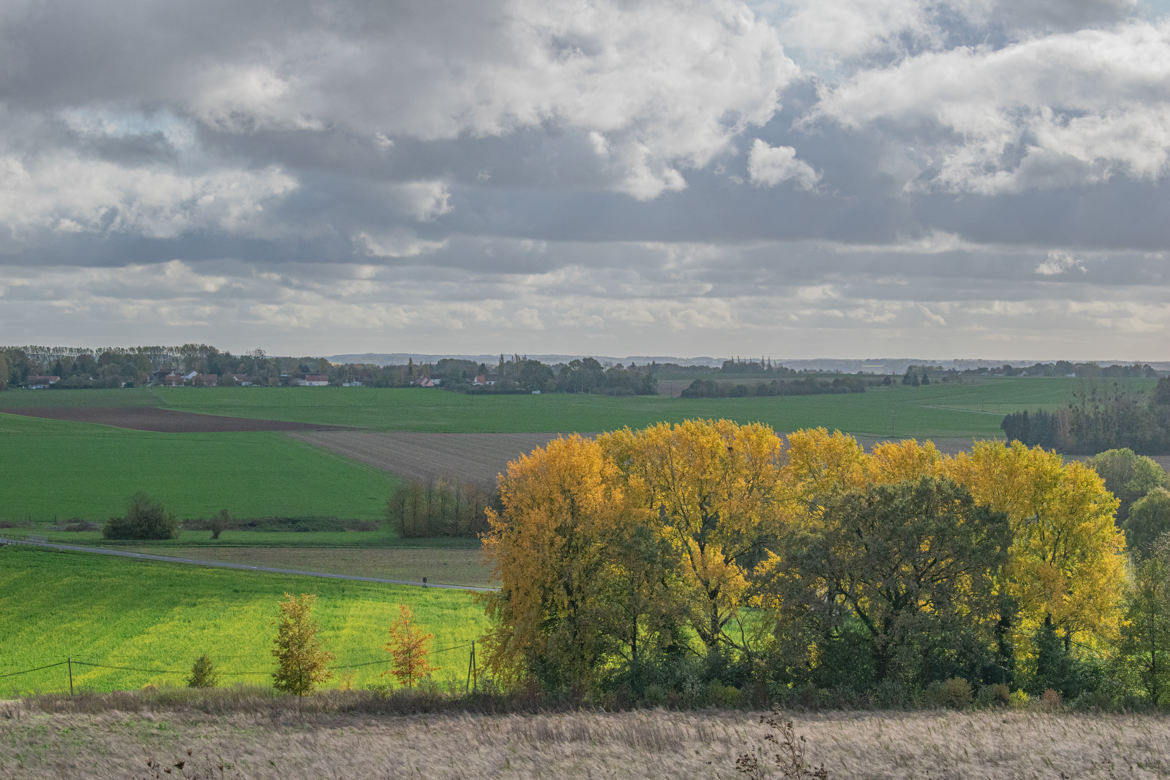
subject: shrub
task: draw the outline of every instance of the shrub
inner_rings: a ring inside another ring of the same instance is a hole
[[[981,686],[978,691],[975,698],[975,702],[977,706],[986,708],[993,707],[1006,707],[1010,705],[1011,701],[1011,692],[1007,684],[997,683],[995,684]]]
[[[103,537],[107,539],[169,539],[176,537],[178,524],[174,516],[164,510],[162,504],[144,493],[140,492],[132,496],[125,516],[110,518],[103,529]]]
[[[972,697],[972,690],[970,684],[962,678],[951,678],[944,681],[936,681],[928,686],[924,694],[925,702],[928,707],[937,708],[963,709],[970,704]]]
[[[805,737],[797,735],[792,721],[782,718],[779,711],[774,709],[770,715],[761,716],[760,722],[769,728],[763,738],[765,744],[752,746],[749,751],[738,756],[735,764],[737,772],[751,778],[764,778],[774,776],[769,767],[775,767],[782,777],[794,780],[825,780],[829,775],[823,765],[813,766],[806,757]]]
[[[230,522],[230,518],[227,509],[222,509],[219,513],[211,518],[209,525],[212,535],[211,539],[218,539],[220,535],[227,527]]]
[[[191,672],[186,681],[189,688],[210,688],[215,687],[218,681],[218,673],[213,662],[207,654],[202,654],[193,664]]]
[[[872,696],[874,704],[878,707],[885,709],[902,709],[914,705],[914,691],[903,683],[892,679],[883,679],[875,686]]]
[[[705,703],[709,706],[724,708],[737,708],[740,704],[740,692],[738,688],[724,684],[716,680],[711,680],[706,685],[703,698]]]
[[[1041,705],[1045,710],[1054,711],[1061,708],[1063,699],[1059,691],[1051,689],[1045,689],[1041,696]]]
[[[1021,709],[1028,707],[1029,703],[1029,696],[1025,691],[1018,689],[1010,693],[1010,705],[1012,708]]]

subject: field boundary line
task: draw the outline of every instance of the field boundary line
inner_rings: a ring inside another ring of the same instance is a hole
[[[74,545],[44,541],[33,541],[0,537],[0,547],[6,544],[27,546],[65,552],[78,552],[158,562],[247,571],[381,584],[388,584],[427,588],[481,592],[497,592],[498,588],[489,587],[413,581],[292,569],[196,559]]]

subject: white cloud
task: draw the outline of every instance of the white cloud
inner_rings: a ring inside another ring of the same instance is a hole
[[[512,0],[502,14],[486,3],[451,13],[438,3],[419,15],[366,36],[354,36],[344,26],[303,33],[290,45],[249,51],[244,58],[215,62],[192,78],[190,97],[178,95],[201,120],[232,133],[267,127],[309,129],[338,124],[384,142],[398,135],[426,139],[506,135],[520,128],[550,126],[579,129],[589,134],[595,149],[616,176],[616,188],[642,200],[685,186],[682,169],[701,166],[726,148],[744,127],[766,123],[778,108],[780,91],[800,73],[776,40],[775,31],[738,0],[656,0],[636,4],[607,0],[589,3]],[[469,25],[479,38],[467,40]]]
[[[255,170],[226,169],[192,174],[151,167],[127,167],[66,153],[27,160],[13,155],[0,156],[0,219],[16,237],[30,230],[46,229],[69,233],[118,231],[130,232],[154,238],[171,238],[189,230],[214,228],[241,235],[266,235],[270,227],[264,213],[265,204],[295,191],[298,181],[276,166]]]
[[[828,89],[815,112],[856,130],[877,123],[897,126],[916,137],[921,170],[928,178],[907,184],[987,194],[1090,184],[1121,175],[1150,181],[1166,175],[1170,162],[1170,19],[1155,25],[1137,21],[1106,30],[1087,30],[1033,39],[1001,49],[963,48],[911,57],[893,67],[861,72],[835,89]]]
[[[1066,252],[1058,250],[1052,250],[1047,253],[1046,259],[1036,267],[1035,271],[1038,275],[1047,276],[1061,275],[1075,270],[1085,274],[1086,270],[1080,259]]]
[[[753,143],[749,156],[748,167],[750,180],[759,186],[773,187],[790,180],[799,188],[805,190],[813,190],[821,177],[811,165],[796,158],[796,150],[789,146],[773,147],[757,138]]]

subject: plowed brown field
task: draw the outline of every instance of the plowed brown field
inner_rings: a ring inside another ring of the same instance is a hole
[[[295,422],[229,417],[184,412],[145,406],[131,406],[91,407],[77,406],[73,407],[48,407],[6,410],[6,413],[42,418],[99,424],[146,431],[177,433],[282,431],[329,431],[345,430],[337,426],[319,425]]]
[[[402,477],[422,480],[443,477],[494,487],[497,475],[505,470],[508,462],[561,435],[546,433],[487,433],[469,434],[345,431],[318,431],[292,434],[297,438]]]

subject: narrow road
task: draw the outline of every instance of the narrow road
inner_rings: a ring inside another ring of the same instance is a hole
[[[29,546],[60,551],[78,552],[153,561],[218,568],[323,578],[352,581],[481,592],[496,592],[498,588],[420,582],[310,571],[176,557],[40,541],[17,540],[0,537],[0,546],[7,544]]]

